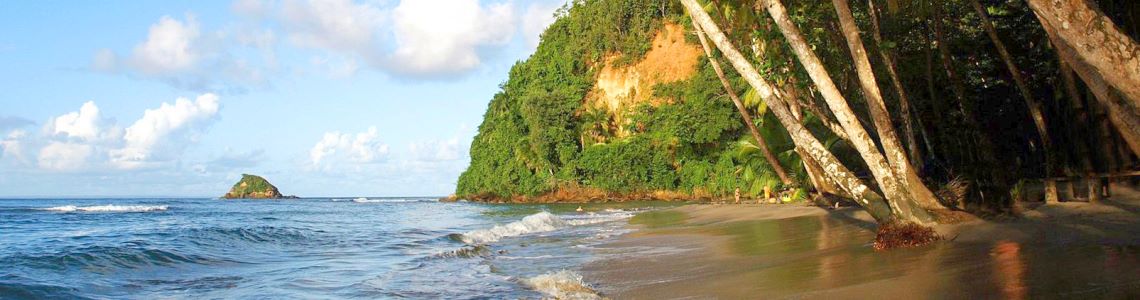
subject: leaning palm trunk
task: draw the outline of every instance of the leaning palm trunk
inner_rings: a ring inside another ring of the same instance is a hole
[[[920,223],[930,223],[932,219],[931,215],[919,207],[911,193],[905,180],[895,175],[895,171],[877,148],[870,136],[860,123],[822,64],[803,37],[794,23],[788,18],[786,10],[779,0],[767,0],[765,7],[780,29],[793,50],[819,90],[838,121],[850,138],[851,143],[866,163],[874,176],[896,216],[902,220]]]
[[[885,66],[892,84],[896,92],[898,98],[900,110],[900,116],[903,122],[904,138],[909,153],[910,161],[914,167],[921,169],[923,162],[914,123],[912,120],[918,121],[919,132],[922,134],[924,142],[928,140],[925,128],[922,124],[921,118],[916,117],[912,119],[911,114],[912,112],[908,95],[897,72],[895,57],[887,52],[889,51],[883,46],[883,41],[879,24],[878,13],[874,4],[874,0],[868,0],[868,9],[873,29],[872,36],[875,41],[879,46],[879,54]],[[932,151],[929,143],[925,143],[928,151]]]
[[[741,116],[764,156],[784,185],[793,185],[794,183],[769,148],[767,143],[756,127],[748,110],[732,88],[723,71],[719,64],[715,60],[704,36],[699,26],[694,26],[697,30],[697,34],[702,45],[705,53],[726,92],[735,105]]]
[[[1096,71],[1093,66],[1078,58],[1077,50],[1070,44],[1061,39],[1053,26],[1048,23],[1038,13],[1038,19],[1042,21],[1042,25],[1059,55],[1086,84],[1093,93],[1095,99],[1108,113],[1109,120],[1117,129],[1124,141],[1135,154],[1140,154],[1140,112],[1127,101],[1119,97],[1104,77],[1105,75]]]
[[[1041,103],[1033,99],[1032,93],[1028,85],[999,36],[985,9],[978,0],[971,0],[970,4],[981,19],[982,26],[1001,57],[1012,77],[1029,111],[1042,144],[1041,147],[1046,157],[1045,168],[1046,202],[1058,202],[1056,191],[1056,181],[1052,179],[1055,161],[1050,137],[1048,131]]]
[[[886,201],[864,184],[831,153],[801,124],[792,115],[788,106],[777,92],[757,71],[729,41],[699,4],[694,0],[681,0],[689,12],[695,25],[703,29],[711,40],[742,76],[768,104],[769,108],[789,133],[799,153],[804,153],[816,160],[827,174],[823,177],[840,187],[875,218],[878,222],[887,222],[893,219],[892,210]]]
[[[852,14],[846,0],[832,0],[839,18],[840,27],[849,47],[857,72],[860,85],[864,93],[875,128],[878,134],[885,153],[886,158],[895,175],[900,178],[905,188],[919,205],[927,209],[943,208],[934,194],[926,187],[909,161],[905,151],[893,125],[879,88]]]
[[[1072,47],[1076,59],[1084,63],[1103,76],[1104,81],[1110,86],[1119,90],[1133,107],[1140,107],[1140,46],[1123,32],[1089,0],[1028,0],[1029,5],[1039,18],[1044,26],[1052,27],[1059,39]]]

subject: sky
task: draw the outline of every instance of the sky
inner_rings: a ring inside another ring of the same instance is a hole
[[[454,0],[355,1],[335,0],[139,1],[0,1],[0,197],[215,197],[223,194],[245,173],[263,175],[284,193],[305,196],[433,196],[453,193],[456,179],[469,163],[469,146],[488,103],[514,64],[533,53],[540,35],[564,0],[502,1]]]

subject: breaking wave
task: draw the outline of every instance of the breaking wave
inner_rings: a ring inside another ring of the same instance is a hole
[[[164,211],[170,208],[166,205],[154,205],[150,206],[146,205],[126,205],[122,206],[118,205],[84,206],[83,206],[68,205],[64,206],[60,206],[40,209],[45,211],[64,212],[141,212]]]
[[[521,280],[525,285],[554,299],[602,299],[594,289],[584,282],[582,276],[572,271],[562,270],[561,271],[553,272]]]
[[[503,238],[519,236],[532,233],[548,232],[568,227],[601,223],[628,218],[633,214],[623,212],[610,214],[592,214],[562,217],[544,211],[524,217],[521,220],[501,225],[497,225],[491,228],[474,230],[463,234],[451,237],[467,244],[484,244],[498,241]]]

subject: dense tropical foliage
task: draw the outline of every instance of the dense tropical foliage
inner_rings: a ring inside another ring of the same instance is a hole
[[[795,180],[783,185],[758,150],[708,60],[702,59],[693,75],[686,80],[654,86],[653,96],[669,101],[638,104],[630,118],[619,120],[585,103],[603,64],[634,64],[648,52],[653,34],[669,23],[685,27],[690,44],[699,45],[688,12],[676,1],[630,0],[576,1],[561,9],[532,57],[515,65],[501,92],[492,99],[471,149],[471,165],[458,180],[458,196],[500,198],[537,195],[562,189],[589,188],[622,193],[670,190],[700,196],[729,196],[738,187],[747,195],[761,195],[764,190],[809,189],[816,185],[786,128],[769,110],[766,101],[730,67],[725,75],[734,93],[742,95],[764,140]],[[909,162],[923,178],[921,184],[935,189],[948,183],[968,190],[963,198],[943,203],[985,210],[1009,208],[1013,186],[1021,193],[1024,179],[1088,176],[1088,186],[1068,185],[1075,199],[1101,183],[1091,175],[1135,169],[1137,161],[1127,128],[1098,101],[1096,84],[1071,80],[1072,72],[1027,0],[949,1],[850,1],[850,8],[888,114],[886,121],[902,142]],[[867,178],[869,168],[837,121],[837,115],[790,46],[787,36],[764,8],[766,1],[700,0],[703,9],[764,78],[790,99],[792,112],[846,167]],[[832,1],[783,0],[787,15],[814,53],[871,138],[883,147],[876,121],[859,74]],[[1127,0],[1092,1],[1135,42],[1140,7]],[[1126,118],[1140,111],[1125,102]]]

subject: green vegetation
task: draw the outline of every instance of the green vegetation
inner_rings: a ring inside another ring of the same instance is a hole
[[[265,179],[257,175],[243,174],[241,180],[235,184],[228,193],[223,196],[223,198],[232,199],[255,198],[265,198],[274,199],[283,197],[275,186],[270,183]]]
[[[625,124],[615,124],[607,112],[583,104],[607,58],[618,55],[611,63],[618,66],[636,64],[650,48],[652,39],[665,23],[688,24],[679,3],[661,0],[615,0],[611,1],[579,1],[557,11],[558,18],[545,32],[535,54],[513,67],[508,80],[491,101],[471,148],[471,166],[459,177],[456,195],[461,197],[489,199],[516,196],[535,196],[562,188],[589,188],[622,193],[671,191],[712,196],[731,196],[739,186],[746,195],[760,195],[765,185],[775,190],[780,183],[759,154],[741,150],[742,141],[750,141],[738,114],[712,69],[702,57],[695,75],[688,79],[653,87],[653,97],[668,100],[665,104],[639,104],[626,114]],[[774,121],[758,118],[758,125],[778,142],[774,151],[785,153],[789,163],[797,161],[790,141]],[[801,164],[788,164],[792,172],[803,178]],[[618,137],[614,132],[617,125],[626,128],[630,134]]]
[[[706,14],[706,30],[716,27],[741,54],[732,65],[717,45],[711,55],[725,64],[725,80],[742,100],[774,158],[763,156],[706,57],[701,56],[694,73],[650,87],[649,91],[597,105],[597,94],[613,92],[600,83],[607,70],[656,61],[655,35],[679,25],[689,45],[698,45],[690,17],[677,1],[657,0],[577,0],[557,12],[557,20],[547,29],[534,55],[512,67],[509,78],[490,102],[471,148],[471,164],[457,182],[456,196],[476,200],[575,200],[578,192],[596,198],[634,198],[655,193],[696,197],[731,197],[737,188],[748,198],[771,193],[781,201],[803,200],[811,189],[852,198],[851,191],[867,191],[895,205],[913,203],[930,209],[955,208],[976,211],[1009,211],[1013,198],[1025,194],[1020,180],[1065,177],[1086,181],[1094,192],[1104,185],[1092,175],[1134,171],[1140,164],[1140,119],[1135,117],[1137,84],[1086,63],[1106,60],[1077,57],[1069,48],[1084,44],[1076,34],[1049,37],[1030,4],[1042,0],[916,1],[861,1],[848,3],[843,23],[834,1],[781,1],[781,23],[774,22],[773,6],[735,0],[685,2]],[[1133,41],[1138,40],[1140,8],[1129,1],[1096,0],[1106,17]],[[737,73],[744,64],[754,66],[758,75],[778,92],[780,118],[776,118],[758,92]],[[812,151],[817,157],[801,157],[784,126],[800,122],[807,131],[795,130],[802,151]],[[844,178],[860,177],[865,189],[833,184],[837,173]],[[906,187],[882,192],[878,184],[906,177]],[[792,184],[783,184],[770,163],[774,159],[787,171]],[[823,66],[809,75],[802,62],[806,59]],[[810,48],[810,55],[794,51],[788,36],[799,36],[796,49]],[[1086,192],[1070,200],[1096,199],[1105,195]],[[849,47],[861,47],[868,57],[854,58]],[[905,164],[906,168],[883,168]]]

